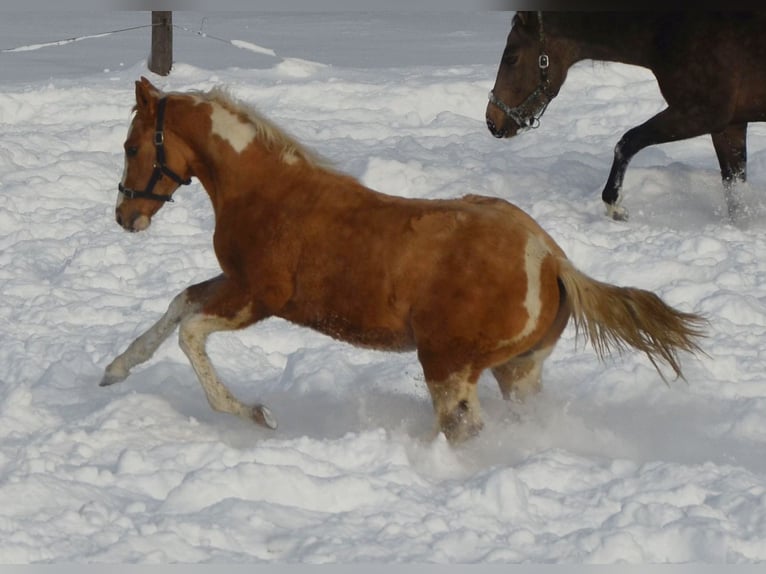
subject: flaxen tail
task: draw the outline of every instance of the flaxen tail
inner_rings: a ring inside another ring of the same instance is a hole
[[[683,378],[677,355],[678,351],[703,352],[695,340],[704,336],[704,326],[708,323],[702,316],[679,311],[669,306],[653,293],[637,288],[621,287],[597,281],[578,271],[568,260],[561,258],[559,278],[565,289],[577,333],[584,332],[601,359],[613,350],[621,352],[628,346],[641,350],[647,355],[664,380],[664,376],[658,367],[657,359],[664,361],[673,369],[677,377]]]

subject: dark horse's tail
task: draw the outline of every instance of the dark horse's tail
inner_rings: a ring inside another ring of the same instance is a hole
[[[594,280],[576,269],[569,260],[560,257],[559,279],[563,285],[577,332],[584,332],[601,359],[614,349],[621,353],[628,345],[644,352],[661,375],[665,379],[657,364],[657,359],[666,362],[674,371],[677,377],[683,378],[677,355],[678,350],[694,353],[703,352],[695,340],[704,336],[703,327],[708,323],[701,315],[679,311],[669,306],[653,293],[637,288],[620,287]]]

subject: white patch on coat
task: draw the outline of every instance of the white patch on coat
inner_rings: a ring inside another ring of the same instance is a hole
[[[211,120],[212,125],[211,129],[211,133],[218,136],[225,141],[233,148],[236,153],[241,153],[254,139],[256,135],[256,128],[251,124],[243,121],[235,114],[228,110],[217,102],[211,102],[212,107]]]
[[[530,236],[527,241],[525,248],[524,261],[527,280],[527,287],[525,296],[524,305],[528,315],[527,323],[517,338],[522,338],[532,333],[536,327],[542,310],[541,291],[542,261],[550,253],[543,243],[532,236]]]
[[[542,280],[542,261],[551,253],[543,242],[530,235],[526,243],[524,254],[524,266],[527,282],[524,304],[527,314],[527,320],[523,329],[517,334],[509,339],[499,341],[495,348],[501,349],[517,342],[533,333],[537,326],[542,310],[541,290]]]

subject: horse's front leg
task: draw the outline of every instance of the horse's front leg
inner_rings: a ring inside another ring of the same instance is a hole
[[[715,109],[706,108],[696,116],[691,115],[685,108],[669,107],[642,124],[631,129],[625,133],[615,147],[614,157],[609,176],[602,193],[602,199],[605,205],[607,215],[616,220],[627,220],[628,214],[625,208],[620,205],[622,200],[621,191],[626,170],[633,157],[644,148],[652,145],[687,139],[705,134],[711,133],[716,118],[720,116]]]
[[[179,345],[190,361],[211,407],[215,411],[233,414],[271,429],[277,429],[277,422],[270,410],[265,405],[259,404],[248,406],[237,399],[219,379],[206,351],[206,342],[209,335],[219,331],[240,329],[257,321],[262,317],[256,316],[250,303],[238,307],[234,314],[228,311],[231,307],[231,301],[225,296],[220,296],[228,290],[223,288],[216,297],[207,302],[199,312],[192,313],[181,321],[179,332]],[[225,307],[228,312],[222,312]]]
[[[630,162],[636,153],[648,146],[659,143],[658,137],[655,133],[653,126],[658,115],[649,121],[626,132],[615,146],[613,161],[608,178],[602,193],[602,199],[605,205],[607,215],[618,221],[627,221],[628,213],[626,209],[620,205],[623,199],[621,193],[625,173]]]
[[[159,347],[175,329],[183,318],[198,310],[200,306],[200,294],[222,279],[218,277],[190,287],[181,292],[173,299],[164,315],[151,327],[132,342],[125,351],[114,359],[107,367],[99,386],[108,386],[122,381],[128,377],[132,368],[150,359]]]
[[[181,347],[189,359],[213,409],[237,415],[270,428],[276,428],[276,422],[270,411],[264,405],[247,406],[237,400],[219,380],[206,352],[205,346],[208,335],[217,331],[238,329],[253,323],[261,317],[256,317],[248,304],[244,303],[244,295],[238,287],[222,275],[208,281],[189,287],[175,297],[161,319],[129,345],[128,349],[113,360],[107,368],[100,384],[106,386],[122,381],[129,375],[133,367],[150,359],[157,349],[180,324],[179,341]]]

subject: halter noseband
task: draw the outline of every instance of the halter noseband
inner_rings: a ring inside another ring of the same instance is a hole
[[[497,107],[518,126],[520,130],[533,129],[539,127],[540,119],[554,96],[550,91],[550,82],[548,76],[549,58],[545,51],[545,39],[543,27],[542,12],[538,11],[540,50],[540,54],[538,58],[538,66],[540,73],[540,81],[536,89],[519,105],[515,107],[510,107],[496,96],[493,89],[489,93],[489,101]]]
[[[125,187],[121,182],[118,185],[119,192],[129,199],[146,199],[163,202],[173,202],[172,195],[160,195],[153,192],[155,186],[165,175],[180,185],[188,185],[192,182],[190,178],[185,179],[181,177],[168,167],[165,161],[164,136],[164,131],[163,126],[167,99],[164,97],[158,100],[156,119],[156,127],[154,137],[154,143],[156,151],[156,160],[153,166],[153,172],[144,190],[140,191]]]

